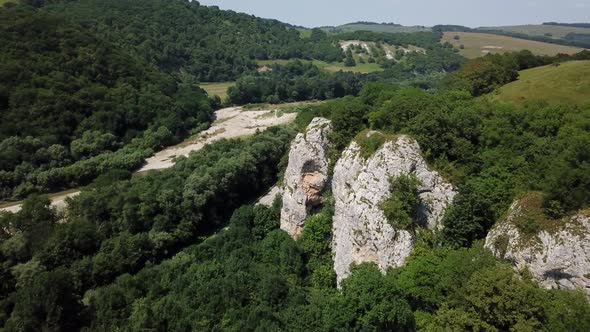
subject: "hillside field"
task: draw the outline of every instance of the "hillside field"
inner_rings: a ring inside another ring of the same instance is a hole
[[[590,61],[569,61],[558,66],[550,65],[521,71],[519,80],[508,84],[502,87],[493,95],[492,99],[521,103],[527,100],[542,100],[551,103],[560,103],[582,105],[590,102],[590,82],[587,77],[590,77]]]
[[[460,32],[445,32],[442,41],[451,43],[455,48],[460,48],[460,45],[464,45],[464,49],[460,49],[460,54],[468,58],[476,58],[491,53],[501,53],[518,51],[526,49],[538,55],[555,55],[559,53],[572,54],[582,51],[583,49],[574,47],[558,45],[504,36],[482,33]],[[455,36],[459,36],[459,40],[454,39]]]
[[[564,39],[567,34],[572,33],[586,34],[590,34],[590,28],[583,28],[562,26],[550,25],[518,25],[516,26],[485,27],[477,29],[480,30],[497,30],[509,32],[518,33],[524,34],[532,36],[538,36],[551,37],[555,39]]]
[[[223,100],[228,97],[227,96],[227,89],[232,86],[235,85],[235,82],[221,82],[217,83],[201,83],[199,86],[204,90],[211,96],[217,95],[218,96]]]

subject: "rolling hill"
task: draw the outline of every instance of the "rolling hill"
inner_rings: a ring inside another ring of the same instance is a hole
[[[560,53],[569,54],[573,54],[581,51],[584,49],[573,47],[541,42],[511,37],[485,33],[461,32],[445,32],[442,41],[451,43],[456,48],[460,48],[460,54],[468,58],[474,58],[485,55],[489,53],[501,53],[518,51],[526,49],[538,55],[556,55]],[[455,39],[457,35],[460,39]]]
[[[511,26],[489,27],[482,27],[475,30],[478,31],[514,37],[539,41],[579,47],[590,48],[590,24],[580,23],[575,24],[559,23],[544,23],[541,25],[523,25]]]
[[[550,37],[554,39],[565,39],[566,36],[571,33],[590,34],[590,28],[575,27],[558,25],[543,24],[539,25],[521,25],[511,26],[489,27],[482,27],[477,29],[482,31],[491,30],[496,30],[517,33],[523,34],[531,36],[535,36]]]
[[[422,26],[404,26],[397,24],[382,23],[364,22],[355,22],[337,26],[320,27],[327,32],[338,33],[342,33],[360,31],[369,31],[379,33],[409,33],[423,31],[431,31],[431,28]]]
[[[511,101],[518,103],[522,103],[528,100],[541,100],[551,103],[571,104],[580,105],[590,103],[590,82],[587,77],[590,77],[590,61],[571,61],[563,63],[559,65],[550,65],[521,71],[519,79],[502,87],[493,94],[492,98],[496,100]]]
[[[145,59],[167,73],[176,74],[182,72],[190,74],[202,82],[221,82],[234,80],[244,73],[256,69],[255,59],[314,58],[329,61],[339,61],[342,55],[340,49],[326,38],[313,40],[300,38],[299,32],[279,21],[259,18],[244,14],[201,5],[196,1],[191,2],[178,0],[82,0],[69,2],[55,2],[45,6],[41,10],[62,16],[75,23],[91,26],[94,33],[116,44]]]

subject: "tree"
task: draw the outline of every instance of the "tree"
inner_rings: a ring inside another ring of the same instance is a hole
[[[311,31],[310,39],[313,41],[321,41],[327,39],[328,35],[321,29],[319,28],[313,28]]]
[[[347,67],[352,67],[356,66],[356,62],[353,56],[351,55],[346,57],[344,64]]]
[[[415,329],[415,321],[409,304],[404,300],[400,291],[394,283],[390,282],[390,279],[385,278],[374,264],[362,264],[353,268],[351,272],[351,276],[344,280],[342,286],[342,291],[344,298],[344,307],[351,308],[355,314],[346,318],[354,322],[355,330],[364,330],[373,329],[381,331],[410,331]],[[332,310],[339,310],[339,308],[332,308]]]
[[[84,323],[84,317],[79,314],[82,312],[82,304],[78,295],[73,292],[72,282],[69,275],[61,269],[56,271],[43,272],[35,277],[28,286],[24,288],[16,294],[14,309],[9,319],[6,324],[6,329],[10,331],[22,330],[29,331],[37,330],[51,331],[78,330]]]
[[[96,131],[85,131],[81,138],[71,142],[71,150],[74,157],[80,159],[87,157],[95,156],[105,151],[111,151],[117,148],[116,138],[113,134],[107,133],[103,133]]]
[[[421,202],[418,189],[421,183],[415,175],[409,175],[403,174],[390,180],[390,196],[380,203],[380,207],[383,211],[385,216],[390,224],[395,229],[413,231],[415,224],[418,220],[418,213]]]
[[[513,81],[517,79],[519,67],[513,55],[509,54],[502,55],[490,54],[484,57],[471,60],[459,70],[451,74],[445,78],[445,87],[455,89],[463,89],[468,91],[474,96],[479,96],[490,92],[500,86]]]

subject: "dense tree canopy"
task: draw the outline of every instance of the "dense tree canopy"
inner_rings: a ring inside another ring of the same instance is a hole
[[[175,0],[83,0],[46,6],[45,10],[60,14],[87,27],[101,36],[145,59],[167,73],[187,73],[202,81],[209,82],[234,80],[242,74],[257,68],[254,59],[269,59],[312,58],[329,61],[339,61],[342,57],[342,51],[325,34],[315,33],[312,39],[301,39],[298,30],[289,28],[279,21],[257,18],[246,14],[221,10],[217,7],[201,6],[198,1]]]
[[[330,74],[321,70],[316,66],[298,61],[294,61],[284,66],[278,65],[273,66],[271,71],[241,77],[228,91],[229,101],[235,104],[258,103],[264,102],[273,103],[309,100],[323,100],[343,97],[347,95],[356,95],[361,88],[362,75],[348,72],[341,72]]]
[[[129,54],[123,49],[97,36],[80,25],[70,23],[62,18],[24,6],[0,10],[0,42],[3,46],[0,51],[0,186],[0,199],[85,183],[105,169],[131,169],[141,163],[142,158],[150,154],[140,149],[155,149],[178,140],[200,124],[207,124],[211,119],[212,104],[190,78],[175,79],[157,70],[140,58]],[[106,159],[110,159],[113,164],[107,165]]]
[[[187,245],[195,242],[196,237],[213,233],[227,220],[234,208],[261,194],[276,181],[277,167],[288,146],[293,133],[283,129],[274,129],[244,141],[226,141],[220,142],[178,162],[172,169],[132,179],[116,174],[101,178],[71,204],[66,225],[57,223],[60,217],[50,207],[47,199],[33,197],[26,201],[21,211],[15,214],[0,214],[1,227],[12,234],[0,247],[2,270],[1,322],[11,331],[23,325],[35,330],[46,326],[51,329],[80,328],[85,322],[85,311],[80,301],[86,290],[110,283],[118,276],[139,271],[146,265],[155,264]],[[269,228],[276,228],[274,215],[257,217],[258,236],[262,238]],[[46,297],[48,288],[53,284],[57,287],[50,297]]]
[[[540,289],[526,272],[519,273],[483,248],[481,240],[519,194],[533,190],[541,193],[546,218],[558,218],[590,206],[590,106],[551,105],[532,101],[521,106],[494,102],[479,97],[516,78],[519,70],[551,63],[587,57],[589,53],[551,58],[534,56],[529,52],[485,57],[470,62],[439,85],[437,81],[466,61],[439,42],[441,33],[385,34],[362,32],[331,36],[316,28],[307,39],[285,24],[181,0],[76,1],[26,0],[27,6],[7,6],[0,14],[0,198],[28,196],[18,213],[0,212],[0,329],[8,331],[111,331],[116,330],[209,331],[590,331],[590,305],[582,292]],[[279,180],[296,126],[301,132],[316,115],[332,119],[330,168],[350,141],[373,129],[381,132],[361,144],[361,153],[372,153],[386,140],[400,133],[417,139],[429,164],[458,187],[459,193],[442,221],[444,230],[432,232],[415,227],[420,203],[417,179],[406,176],[391,179],[392,193],[380,206],[395,227],[412,230],[416,247],[404,266],[381,271],[374,263],[351,266],[351,274],[337,289],[331,248],[334,201],[330,192],[323,193],[323,205],[307,217],[301,236],[295,241],[280,229],[280,200],[267,207],[253,203]],[[171,169],[134,176],[130,172],[154,151],[208,125],[216,103],[197,86],[199,80],[239,79],[228,95],[232,103],[295,101],[311,99],[333,99],[320,105],[303,107],[292,127],[273,128],[246,138],[220,141],[182,158]],[[382,74],[323,73],[318,67],[298,61],[261,73],[254,71],[254,59],[307,58],[341,61],[343,55],[336,41],[346,39],[419,46],[427,50],[385,63]],[[67,201],[67,211],[54,209],[47,197],[28,194],[86,184],[80,195]]]

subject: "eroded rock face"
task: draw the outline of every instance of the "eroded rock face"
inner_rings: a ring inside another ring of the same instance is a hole
[[[440,222],[446,209],[451,203],[456,193],[455,189],[437,173],[429,169],[425,161],[420,154],[420,147],[416,141],[406,136],[401,136],[394,140],[387,142],[366,160],[361,156],[359,143],[353,142],[343,153],[335,168],[332,183],[332,188],[335,200],[335,213],[333,221],[333,238],[334,266],[338,283],[348,276],[351,263],[375,262],[383,272],[389,267],[402,266],[413,248],[413,237],[407,230],[395,230],[388,222],[379,204],[390,195],[390,186],[389,179],[404,174],[413,174],[421,181],[420,196],[423,203],[418,222],[430,229],[441,229]]]
[[[520,271],[528,269],[542,287],[549,288],[583,289],[590,297],[590,210],[582,211],[572,217],[557,221],[550,221],[555,225],[544,226],[549,229],[543,229],[534,234],[525,233],[518,226],[518,222],[530,214],[530,207],[521,200],[516,202],[511,206],[508,216],[493,227],[486,239],[485,247],[491,250],[496,257],[511,261],[516,269]]]
[[[281,229],[285,230],[292,237],[297,239],[301,233],[305,219],[312,208],[321,204],[321,195],[328,181],[328,159],[329,141],[328,136],[332,129],[331,121],[323,118],[314,118],[308,127],[305,133],[298,134],[291,146],[288,166],[284,175],[283,205],[281,213]]]

